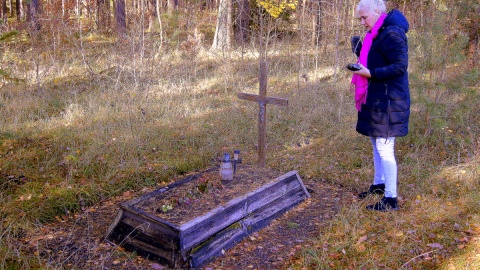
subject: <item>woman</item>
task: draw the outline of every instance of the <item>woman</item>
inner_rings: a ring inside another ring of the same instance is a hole
[[[397,193],[397,166],[394,151],[395,137],[407,136],[410,110],[410,98],[408,76],[408,44],[406,35],[409,25],[404,15],[399,10],[391,10],[387,15],[384,0],[361,0],[356,9],[356,15],[361,21],[367,32],[362,44],[357,37],[352,38],[353,51],[359,56],[359,64],[361,69],[353,72],[352,84],[355,88],[355,100],[358,113],[358,119],[356,129],[360,134],[370,137],[373,146],[374,174],[373,183],[368,190],[359,194],[359,198],[364,198],[371,194],[384,194],[383,198],[377,203],[366,207],[370,210],[385,211],[398,210]]]

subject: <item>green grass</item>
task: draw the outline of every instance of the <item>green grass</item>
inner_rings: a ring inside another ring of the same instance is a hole
[[[182,37],[175,35],[171,45],[159,49],[155,36],[147,36],[143,48],[138,37],[134,35],[120,44],[107,38],[87,36],[80,47],[78,38],[67,39],[62,48],[55,51],[49,46],[51,39],[38,40],[26,54],[22,49],[32,42],[24,37],[7,46],[2,58],[19,64],[8,73],[24,81],[3,83],[0,93],[0,174],[1,178],[0,203],[0,269],[48,268],[34,254],[24,254],[21,239],[25,233],[62,215],[71,215],[112,196],[166,183],[174,176],[217,165],[216,160],[226,151],[241,150],[243,162],[256,163],[258,104],[236,99],[236,92],[258,93],[258,62],[254,48],[242,53],[219,54],[200,49],[192,54],[173,44]],[[399,186],[402,211],[395,213],[380,214],[364,212],[364,207],[369,201],[348,206],[322,228],[312,245],[298,254],[291,267],[295,269],[399,269],[450,269],[450,264],[461,270],[479,264],[478,252],[479,214],[479,171],[480,95],[478,71],[449,71],[446,80],[433,82],[416,63],[412,52],[411,88],[413,101],[410,135],[398,140]],[[306,183],[312,178],[321,178],[355,193],[364,190],[370,183],[373,172],[369,140],[355,132],[356,113],[349,90],[349,76],[345,71],[327,67],[317,68],[315,61],[331,63],[329,55],[319,56],[315,49],[292,43],[271,48],[268,95],[289,98],[289,107],[267,106],[267,165],[282,171],[298,170]],[[297,225],[293,223],[288,226],[294,230]],[[347,55],[348,47],[340,50]],[[349,60],[341,58],[341,65]]]

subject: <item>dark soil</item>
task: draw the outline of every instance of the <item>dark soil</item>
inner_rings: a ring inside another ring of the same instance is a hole
[[[235,198],[242,196],[251,192],[280,176],[282,173],[266,168],[260,168],[256,166],[246,165],[239,166],[233,180],[222,181],[219,172],[216,170],[201,173],[199,178],[173,188],[144,200],[136,204],[135,207],[149,213],[157,216],[174,224],[180,225],[195,218],[203,215],[217,207],[225,204]]]
[[[40,258],[42,263],[57,269],[171,269],[158,263],[134,254],[104,239],[104,235],[116,214],[119,208],[119,204],[153,191],[148,189],[137,192],[126,192],[121,196],[107,200],[78,214],[71,216],[57,217],[57,222],[42,226],[21,239],[26,254]],[[325,226],[325,222],[335,217],[344,204],[349,204],[356,201],[356,197],[352,194],[318,179],[302,180],[312,196],[274,221],[270,225],[247,238],[218,258],[206,265],[204,269],[286,269],[294,255],[303,248],[311,247],[311,240],[319,237],[319,229]]]

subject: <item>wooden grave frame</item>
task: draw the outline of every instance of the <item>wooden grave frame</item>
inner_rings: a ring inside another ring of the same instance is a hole
[[[161,196],[165,192],[186,183],[199,178],[202,173],[192,175],[170,185],[156,190],[137,198],[121,204],[117,215],[109,227],[106,235],[106,239],[154,260],[167,264],[174,268],[196,268],[204,265],[234,246],[247,236],[267,226],[272,221],[310,196],[297,171],[290,171],[249,193],[231,200],[227,203],[216,208],[183,224],[174,224],[142,210],[136,207],[137,204],[154,196]]]

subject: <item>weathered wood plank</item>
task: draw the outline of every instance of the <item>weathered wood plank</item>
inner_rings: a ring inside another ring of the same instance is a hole
[[[252,213],[232,226],[226,228],[215,235],[211,238],[192,250],[190,258],[190,263],[192,267],[198,267],[203,265],[214,258],[219,256],[222,254],[222,250],[226,251],[234,246],[244,238],[249,235],[269,225],[272,220],[278,217],[305,199],[306,195],[300,188],[289,192],[284,196]]]
[[[298,171],[292,171],[292,173],[295,173],[297,180],[298,181],[307,197],[308,198],[312,197],[311,196],[308,191],[303,182],[301,179],[300,175],[299,175]]]
[[[222,250],[228,250],[248,235],[268,225],[271,221],[296,205],[310,195],[296,171],[293,171],[276,178],[271,182],[249,193],[234,199],[224,205],[218,207],[213,210],[182,225],[177,225],[139,209],[134,205],[154,196],[160,196],[180,184],[155,191],[154,194],[148,194],[123,204],[121,204],[119,212],[107,231],[106,237],[123,246],[160,261],[164,261],[175,268],[198,267],[222,254]],[[179,181],[185,183],[199,178],[194,176],[189,176],[186,181]]]
[[[192,220],[185,224],[180,226],[181,236],[181,245],[182,249],[188,249],[209,238],[217,232],[248,215],[261,207],[274,201],[288,192],[289,190],[298,189],[302,190],[294,172],[292,172],[276,179],[277,180],[265,185],[260,188],[245,195],[237,198],[231,201],[224,206],[214,209],[205,215]]]
[[[276,200],[291,190],[298,189],[302,190],[294,174],[291,175],[286,177],[274,185],[270,186],[265,186],[258,190],[258,192],[252,193],[246,197],[248,210],[247,208],[248,214],[263,206],[271,202]]]
[[[109,239],[111,234],[112,234],[116,227],[119,223],[120,222],[122,217],[123,217],[123,211],[121,208],[117,213],[117,214],[112,222],[109,226],[105,235],[105,239]]]
[[[204,171],[190,175],[179,181],[177,181],[171,184],[139,197],[131,200],[123,204],[126,207],[131,208],[129,207],[134,207],[136,204],[153,197],[163,198],[165,196],[161,196],[161,194],[169,191],[170,190],[174,189],[174,188],[189,182],[200,178],[203,174],[203,173],[207,173],[218,169],[216,168],[211,168]]]
[[[302,202],[306,197],[304,192],[300,190],[292,190],[284,196],[275,201],[268,204],[261,208],[242,220],[242,224],[247,228],[251,228],[250,230],[256,231],[266,226],[274,219],[280,216],[290,209]]]
[[[132,230],[129,232],[124,232],[123,235],[124,238],[134,235],[139,232],[148,236],[153,239],[166,248],[173,249],[179,249],[179,231],[174,229],[171,227],[163,224],[159,224],[155,222],[148,220],[142,219],[142,216],[137,216],[132,213],[125,211],[122,218],[120,222],[123,225],[129,226]]]
[[[141,218],[155,223],[164,225],[169,227],[177,231],[181,229],[175,224],[174,224],[167,220],[161,218],[157,216],[150,213],[146,212],[143,210],[132,206],[128,207],[124,207],[124,205],[120,205],[120,208],[124,210],[127,213],[134,215],[143,217]]]
[[[245,206],[241,204],[237,204],[226,207],[216,208],[214,212],[210,212],[207,219],[203,219],[189,228],[184,230],[181,226],[180,237],[181,241],[180,244],[182,249],[189,249],[195,246],[205,240],[209,238],[217,232],[229,226],[233,223],[239,220],[245,216]]]
[[[288,99],[275,97],[263,97],[255,94],[245,93],[237,93],[237,96],[239,99],[251,101],[262,102],[269,104],[271,104],[283,106],[288,106]]]
[[[172,251],[162,249],[150,244],[149,242],[145,241],[145,238],[130,238],[122,245],[127,249],[133,249],[139,254],[144,256],[173,266],[177,269],[184,268],[185,262],[183,258],[179,254],[178,250],[170,250]]]
[[[249,193],[234,199],[229,202],[223,206],[218,207],[212,210],[208,213],[202,216],[196,218],[180,226],[180,230],[185,232],[203,222],[214,216],[219,212],[223,212],[226,208],[240,204],[244,204],[246,200],[257,201],[258,197],[262,197],[270,192],[274,193],[279,190],[283,191],[287,188],[282,188],[283,185],[292,181],[292,176],[295,176],[295,172],[291,172],[280,177]],[[255,204],[249,203],[251,204],[250,211],[254,211]],[[266,199],[272,201],[276,198],[270,197]]]
[[[193,249],[190,253],[189,260],[189,266],[194,268],[199,267],[214,259],[216,257],[222,255],[222,250],[227,251],[233,247],[248,235],[247,230],[238,222],[226,228],[218,233],[213,237],[198,247]]]
[[[179,242],[175,243],[175,239],[161,239],[164,240],[159,242],[157,238],[153,238],[149,235],[145,234],[141,231],[134,228],[124,223],[120,223],[115,231],[112,235],[112,237],[116,237],[116,236],[122,237],[118,243],[122,246],[129,243],[133,243],[142,242],[144,246],[149,248],[154,254],[166,256],[168,257],[170,253],[178,251],[178,243]],[[168,244],[168,241],[173,242]],[[119,233],[117,236],[115,233]]]

